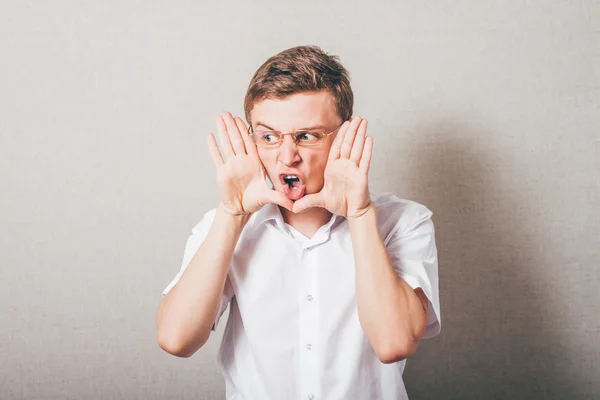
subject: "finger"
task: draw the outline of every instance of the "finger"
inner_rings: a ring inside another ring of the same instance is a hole
[[[212,133],[208,133],[210,134],[207,137],[207,142],[210,154],[214,164],[217,168],[224,163],[222,156],[217,145],[216,139]]]
[[[219,142],[224,159],[227,160],[235,155],[228,135],[226,126],[222,116],[216,118],[216,122],[219,134]]]
[[[258,156],[256,145],[251,137],[250,137],[248,128],[241,118],[235,117],[235,122],[240,132],[245,145],[246,152],[250,155],[254,155]]]
[[[365,143],[360,161],[359,168],[362,171],[366,174],[368,174],[369,170],[372,153],[373,145],[373,140],[374,140],[372,136],[368,136],[365,141]]]
[[[340,150],[340,158],[348,159],[350,155],[355,136],[358,128],[362,120],[360,117],[354,117],[351,122],[345,135],[345,137]]]
[[[300,213],[313,207],[325,207],[322,194],[321,192],[314,194],[309,194],[294,202],[293,207],[293,213]]]
[[[246,154],[246,149],[239,130],[237,125],[232,115],[228,112],[223,115],[223,119],[225,123],[230,140],[233,148],[236,154]]]
[[[365,141],[366,134],[368,121],[363,119],[359,126],[357,134],[354,141],[351,153],[350,158],[353,161],[358,165],[361,158],[363,152],[363,148]]]
[[[340,157],[340,150],[342,142],[348,127],[350,123],[346,121],[339,130],[332,144],[329,155],[328,159],[330,160],[334,160]]]
[[[273,203],[281,206],[291,211],[293,210],[293,201],[285,196],[283,193],[274,190],[268,189],[265,196],[266,203]]]

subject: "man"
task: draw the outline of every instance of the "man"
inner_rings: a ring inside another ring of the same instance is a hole
[[[316,47],[302,46],[283,51],[267,60],[252,77],[245,100],[245,115],[250,127],[227,112],[217,118],[218,140],[210,133],[207,141],[216,169],[220,203],[195,226],[186,246],[181,270],[165,290],[157,315],[159,347],[176,356],[189,357],[203,346],[229,304],[230,312],[217,361],[226,381],[227,400],[407,399],[402,376],[406,359],[414,352],[421,338],[439,334],[440,326],[436,248],[431,213],[425,206],[387,194],[371,195],[368,189],[368,174],[374,140],[367,133],[367,120],[352,116],[353,96],[347,72],[337,59]]]

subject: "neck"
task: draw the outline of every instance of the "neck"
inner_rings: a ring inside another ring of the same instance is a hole
[[[305,236],[311,238],[318,231],[320,227],[328,223],[332,217],[332,213],[323,208],[317,207],[312,208],[300,213],[296,214],[284,208],[279,207],[281,211],[284,221]]]

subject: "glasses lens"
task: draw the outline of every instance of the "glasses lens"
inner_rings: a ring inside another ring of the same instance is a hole
[[[278,132],[272,131],[256,131],[253,135],[254,140],[256,144],[262,146],[267,147],[274,146],[278,145],[281,140],[281,136]]]
[[[314,146],[319,144],[324,136],[323,134],[315,132],[303,131],[297,131],[295,134],[296,144],[304,146]]]
[[[254,141],[258,146],[267,147],[278,147],[282,143],[284,135],[282,133],[275,131],[269,131],[265,130],[263,131],[259,131],[253,132],[252,137]],[[322,141],[322,140],[326,135],[318,132],[302,131],[297,131],[293,133],[296,145],[310,147],[319,145]]]

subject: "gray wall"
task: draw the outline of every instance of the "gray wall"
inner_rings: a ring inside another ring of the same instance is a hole
[[[297,44],[317,44],[339,57],[352,73],[357,114],[369,119],[369,132],[376,138],[370,185],[425,204],[433,210],[439,248],[442,336],[423,342],[404,373],[411,399],[578,399],[600,397],[599,247],[600,201],[600,4],[596,1],[501,1],[305,2],[286,5],[276,1],[225,3],[186,1],[23,2],[3,0],[0,4],[0,370],[0,399],[222,399],[224,386],[214,362],[219,335],[191,359],[181,360],[162,352],[156,344],[154,318],[162,291],[179,269],[185,242],[193,226],[217,201],[213,170],[204,140],[218,113],[228,110],[241,116],[244,91],[255,69],[270,55]]]

